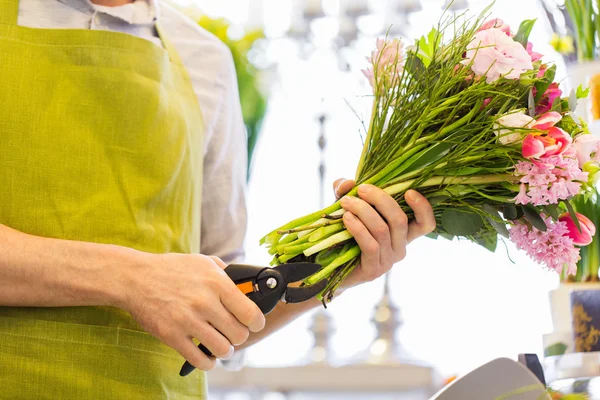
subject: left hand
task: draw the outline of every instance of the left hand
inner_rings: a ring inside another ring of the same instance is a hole
[[[394,199],[380,188],[372,185],[360,185],[358,191],[358,197],[347,196],[341,199],[341,205],[346,211],[343,218],[344,225],[353,236],[361,250],[361,262],[345,281],[342,288],[346,288],[376,279],[389,271],[394,264],[404,259],[406,255],[406,246],[415,239],[431,232],[435,229],[436,223],[431,205],[425,197],[413,190],[407,191],[405,195],[406,202],[414,210],[415,220],[409,223],[406,215]],[[334,190],[337,198],[341,197],[355,186],[355,182],[351,180],[339,179],[334,182]]]

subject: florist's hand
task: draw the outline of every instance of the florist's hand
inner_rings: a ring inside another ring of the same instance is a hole
[[[413,190],[407,191],[405,198],[408,205],[414,210],[415,220],[409,223],[406,215],[394,199],[380,188],[372,185],[361,185],[358,189],[358,197],[346,196],[341,199],[341,205],[346,211],[343,217],[343,221],[346,228],[354,237],[361,250],[361,260],[359,265],[347,279],[344,283],[344,287],[349,287],[376,279],[390,270],[394,263],[401,261],[406,255],[406,246],[415,239],[431,232],[435,229],[436,223],[432,208],[428,200],[424,196]],[[348,192],[355,186],[355,182],[351,180],[339,179],[334,182],[334,189],[337,199]]]
[[[137,268],[133,268],[135,275],[129,279],[130,285],[128,296],[121,308],[129,312],[146,331],[177,351],[196,368],[207,371],[215,366],[215,358],[206,356],[193,342],[192,338],[196,339],[211,351],[216,358],[229,358],[233,354],[234,346],[240,345],[248,339],[249,331],[256,332],[264,329],[265,319],[260,309],[239,290],[223,270],[227,266],[218,258],[195,254],[153,254],[141,253]]]

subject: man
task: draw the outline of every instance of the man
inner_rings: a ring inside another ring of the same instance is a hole
[[[223,45],[170,7],[147,0],[0,0],[0,301],[0,397],[10,399],[203,399],[206,391],[203,372],[197,371],[184,379],[177,375],[184,357],[200,370],[210,370],[216,361],[200,352],[193,340],[201,341],[217,358],[229,358],[235,349],[251,345],[319,303],[315,300],[300,304],[279,306],[265,319],[258,308],[238,291],[222,270],[228,263],[240,259],[246,218],[244,197],[245,139],[231,56]],[[434,229],[435,221],[428,201],[413,190],[405,195],[417,218],[411,224],[394,200],[381,190],[367,185],[359,191],[360,198],[346,198],[344,222],[363,250],[360,266],[347,281],[345,288],[380,277],[405,256],[406,243]],[[345,193],[354,185],[353,181],[336,181],[337,195]]]

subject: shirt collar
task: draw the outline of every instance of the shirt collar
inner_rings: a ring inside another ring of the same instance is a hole
[[[86,13],[90,13],[97,11],[121,20],[133,25],[145,25],[154,23],[159,18],[159,7],[158,0],[137,0],[133,3],[115,7],[106,7],[95,5],[89,0],[57,0],[60,2],[79,11]]]

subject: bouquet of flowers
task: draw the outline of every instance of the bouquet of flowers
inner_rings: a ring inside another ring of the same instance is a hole
[[[395,198],[410,220],[413,216],[402,195],[409,189],[415,189],[428,198],[433,207],[437,225],[432,237],[465,238],[495,251],[499,235],[508,238],[535,260],[560,273],[575,274],[581,246],[589,244],[581,230],[596,230],[574,212],[569,202],[572,197],[590,191],[593,175],[600,169],[583,144],[589,135],[586,126],[572,114],[578,99],[588,94],[580,88],[564,98],[555,80],[555,66],[545,63],[528,40],[534,21],[526,19],[516,31],[498,19],[487,20],[489,8],[477,17],[468,18],[463,14],[444,17],[430,33],[406,48],[399,39],[378,39],[365,74],[374,90],[372,112],[356,174],[357,185],[365,183],[376,185]],[[338,201],[327,208],[289,222],[266,235],[261,241],[273,256],[273,264],[310,260],[324,267],[306,280],[307,286],[328,278],[328,285],[320,296],[323,301],[330,301],[336,289],[360,261],[360,249],[342,223],[343,210]],[[356,187],[346,196],[357,196]]]

